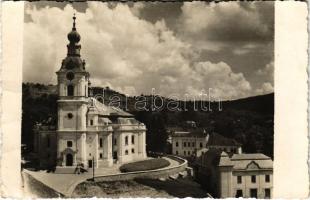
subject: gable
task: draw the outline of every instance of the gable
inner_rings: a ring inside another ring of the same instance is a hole
[[[260,169],[259,165],[254,161],[252,161],[247,165],[246,169],[253,170]]]

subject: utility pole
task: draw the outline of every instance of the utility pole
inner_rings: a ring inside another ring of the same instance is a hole
[[[94,155],[92,160],[93,174],[93,181],[95,181],[95,164]]]

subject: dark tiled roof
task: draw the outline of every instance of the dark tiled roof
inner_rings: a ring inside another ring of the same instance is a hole
[[[211,133],[209,137],[208,144],[210,146],[241,146],[241,144],[234,140],[235,139],[227,138],[217,133],[213,133],[215,132]]]

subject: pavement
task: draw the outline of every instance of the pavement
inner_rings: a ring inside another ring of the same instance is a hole
[[[92,169],[88,172],[81,174],[64,174],[48,173],[45,171],[32,171],[25,169],[24,168],[23,172],[28,174],[45,185],[51,188],[57,192],[67,197],[70,197],[74,190],[77,185],[93,177],[92,173]],[[95,171],[95,176],[102,176],[116,174],[121,173],[119,169],[120,165],[121,164],[117,164],[107,168],[96,168]],[[169,166],[162,169],[173,167],[181,164],[176,161],[166,157],[163,158],[167,159],[170,163],[171,164]]]

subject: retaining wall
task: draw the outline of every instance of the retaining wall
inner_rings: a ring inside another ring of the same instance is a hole
[[[51,198],[64,197],[64,195],[57,192],[31,176],[31,175],[24,171],[23,173],[24,179],[24,185],[27,184],[27,190],[29,190],[24,192],[31,192],[31,196],[33,195],[42,198]],[[28,182],[25,182],[26,181]]]
[[[160,169],[151,170],[122,173],[115,174],[95,177],[95,181],[97,182],[106,181],[118,181],[131,180],[137,178],[147,178],[154,179],[163,178],[167,178],[171,175],[174,175],[186,170],[186,168],[188,165],[187,160],[181,158],[176,156],[168,155],[170,156],[165,156],[180,163],[180,165],[172,167],[168,167]]]

